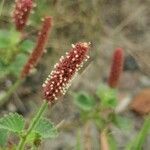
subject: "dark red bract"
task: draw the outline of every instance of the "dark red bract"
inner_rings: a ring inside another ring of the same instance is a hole
[[[118,84],[120,77],[121,74],[123,69],[124,59],[124,52],[122,48],[117,48],[114,53],[113,55],[111,68],[109,77],[108,81],[108,85],[113,88],[115,88],[119,85]]]
[[[42,56],[45,50],[46,49],[44,49],[48,39],[48,36],[52,26],[52,18],[50,17],[45,17],[43,21],[43,24],[40,32],[39,33],[38,39],[35,47],[29,58],[27,62],[23,68],[23,69],[20,76],[22,77],[20,78],[23,78],[27,76],[30,72],[33,67],[35,67]]]
[[[86,61],[89,57],[87,53],[88,53],[89,49],[89,44],[87,43],[78,43],[74,45],[71,46],[73,47],[68,54],[67,52],[65,57],[62,56],[60,59],[60,62],[54,66],[54,69],[48,77],[44,84],[43,85],[44,95],[45,99],[53,103],[59,97],[62,95],[64,95],[70,84],[73,78],[78,71],[82,66],[84,61]]]

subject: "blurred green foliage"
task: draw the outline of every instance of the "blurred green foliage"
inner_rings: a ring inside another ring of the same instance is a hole
[[[29,54],[32,50],[34,46],[34,44],[31,40],[27,40],[21,41],[21,34],[15,30],[13,29],[7,30],[1,29],[0,32],[0,77],[2,77],[8,74],[10,74],[16,77],[18,76],[23,66],[24,65]]]
[[[120,114],[115,113],[115,109],[118,103],[117,96],[117,90],[111,88],[106,85],[100,85],[97,90],[92,96],[90,95],[86,92],[81,92],[74,94],[74,102],[78,108],[79,108],[80,112],[81,123],[85,124],[88,122],[92,121],[97,127],[100,132],[104,130],[104,129],[109,130],[106,132],[108,132],[106,136],[109,144],[109,148],[110,150],[114,150],[118,149],[118,145],[114,136],[111,132],[110,126],[113,125],[123,131],[125,131],[129,130],[132,126],[133,125],[132,121],[128,118]]]
[[[75,99],[75,101],[74,101],[77,106],[84,111],[90,111],[94,106],[95,105],[93,97],[92,97],[85,92],[82,92],[78,93],[74,95]]]
[[[97,93],[97,95],[101,101],[101,107],[110,108],[115,108],[117,105],[117,93],[116,89],[109,88],[108,86],[102,85],[98,88]]]
[[[113,89],[105,85],[100,85],[97,90],[95,94],[95,97],[94,95],[90,95],[86,92],[81,92],[74,94],[74,101],[75,105],[79,108],[81,117],[81,120],[84,122],[89,120],[93,120],[97,126],[98,128],[102,129],[109,124],[113,124],[120,129],[123,130],[129,129],[132,125],[132,124],[131,120],[121,115],[115,113],[115,109],[118,103],[117,96],[117,90],[115,89]]]
[[[113,121],[115,125],[123,131],[129,130],[132,126],[133,122],[128,118],[121,115],[114,115],[113,117]]]
[[[14,30],[9,30],[11,31],[5,30],[0,30],[0,54],[1,62],[7,65],[8,64],[9,64],[16,55],[18,50],[17,47],[18,42],[19,44],[20,38],[20,34]]]
[[[108,141],[110,150],[117,150],[118,149],[117,142],[114,137],[110,134],[108,135],[110,136],[107,136]]]

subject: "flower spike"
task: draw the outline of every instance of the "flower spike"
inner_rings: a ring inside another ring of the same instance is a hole
[[[117,48],[114,53],[113,55],[111,68],[109,77],[108,81],[108,85],[112,88],[116,88],[118,85],[119,79],[121,74],[123,70],[124,58],[124,52],[122,48]]]
[[[88,53],[90,47],[90,43],[80,43],[80,42],[76,44],[72,44],[72,48],[68,53],[67,52],[65,58],[63,55],[60,59],[59,63],[57,63],[54,67],[54,69],[43,84],[44,98],[48,101],[52,103],[54,103],[60,96],[65,94],[67,89],[68,89],[74,77],[77,73],[80,68],[82,67],[84,62],[89,58]]]
[[[36,66],[43,54],[45,50],[46,49],[44,49],[48,39],[48,36],[52,26],[52,18],[50,17],[45,17],[43,21],[43,25],[38,37],[37,43],[27,62],[23,68],[23,69],[20,76],[22,77],[20,78],[23,78],[27,76],[33,68],[34,67]]]
[[[32,0],[16,0],[16,5],[13,13],[13,17],[16,27],[17,30],[21,32],[24,28],[26,24],[31,11],[33,7],[33,3]]]

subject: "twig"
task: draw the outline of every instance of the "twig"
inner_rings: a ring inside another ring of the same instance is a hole
[[[100,134],[100,150],[109,150],[109,145],[107,137],[107,129],[103,129]]]
[[[58,129],[59,129],[63,126],[64,122],[64,120],[61,121],[57,124],[55,128]]]

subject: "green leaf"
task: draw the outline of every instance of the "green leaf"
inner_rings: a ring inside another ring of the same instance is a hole
[[[6,30],[0,30],[0,49],[7,48],[8,48],[10,40],[9,41],[9,36],[10,36],[8,31]]]
[[[5,147],[7,142],[8,132],[7,130],[1,129],[0,130],[0,147]]]
[[[10,65],[16,56],[18,52],[19,54],[19,49],[17,47],[19,43],[21,38],[20,33],[13,29],[9,29],[11,30],[0,30],[0,61],[6,65]]]
[[[4,129],[12,132],[19,133],[23,130],[25,122],[23,117],[20,115],[16,113],[11,113],[5,116],[0,119],[0,129]]]
[[[42,118],[38,123],[34,129],[33,130],[31,134],[35,135],[33,134],[35,133],[39,134],[42,138],[55,138],[58,134],[58,133],[55,127],[52,122],[51,122],[48,120],[44,118]]]
[[[30,40],[26,40],[22,42],[20,46],[21,51],[24,52],[30,53],[33,49],[35,44],[33,44],[35,43]]]
[[[85,111],[89,111],[95,106],[94,99],[86,93],[85,92],[81,92],[79,93],[74,95],[74,99],[76,99],[74,101],[77,106],[81,109]]]
[[[10,35],[9,40],[10,38],[10,43],[11,45],[15,45],[18,44],[21,38],[21,34],[15,30],[13,29],[10,30]]]
[[[101,100],[101,104],[103,107],[110,108],[115,108],[117,105],[117,94],[116,90],[108,87],[109,86],[102,85],[98,88],[97,93],[97,95],[100,99]]]
[[[13,30],[7,31],[9,30],[0,30],[0,48],[3,49],[7,48],[11,48],[11,46],[14,46],[19,43],[20,39],[20,33],[19,33],[12,29]]]
[[[131,120],[128,119],[130,118],[123,117],[125,116],[115,115],[112,121],[113,121],[113,122],[118,128],[123,130],[127,130],[131,128],[132,124]]]
[[[26,63],[27,57],[25,54],[18,54],[15,60],[11,65],[9,69],[10,69],[11,74],[15,75],[17,77],[20,73],[25,63]]]

